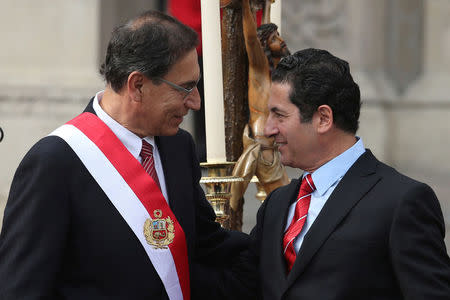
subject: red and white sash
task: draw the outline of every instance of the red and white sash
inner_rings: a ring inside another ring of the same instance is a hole
[[[166,292],[171,300],[179,299],[190,300],[189,269],[187,255],[187,248],[184,232],[157,185],[140,164],[107,126],[95,115],[91,113],[82,113],[50,134],[63,138],[75,152],[93,177],[120,213],[141,243],[164,285]]]

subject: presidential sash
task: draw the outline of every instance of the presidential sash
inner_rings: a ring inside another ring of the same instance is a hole
[[[94,114],[85,112],[60,127],[50,134],[63,138],[70,146],[102,189],[132,230],[144,248],[160,278],[170,299],[190,299],[189,268],[187,254],[187,247],[184,232],[157,185],[140,164],[120,141],[107,125]]]

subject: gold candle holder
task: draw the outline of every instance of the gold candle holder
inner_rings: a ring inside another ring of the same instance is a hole
[[[232,170],[235,163],[233,162],[224,162],[222,163],[201,163],[200,166],[207,169],[208,176],[200,178],[200,183],[204,184],[206,191],[206,198],[211,204],[216,214],[216,221],[220,223],[222,227],[229,228],[228,220],[230,216],[230,214],[231,183],[234,182],[244,181],[242,177],[231,176]]]

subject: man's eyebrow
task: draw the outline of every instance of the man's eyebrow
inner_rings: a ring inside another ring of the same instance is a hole
[[[185,86],[192,87],[198,83],[200,81],[201,77],[200,75],[199,78],[197,80],[193,80],[187,81],[178,85],[182,86]]]
[[[190,80],[192,81],[188,81],[181,84],[179,85],[186,86],[194,86],[197,82],[198,81]]]
[[[275,113],[279,112],[283,112],[277,107],[272,107],[271,106],[270,111]]]

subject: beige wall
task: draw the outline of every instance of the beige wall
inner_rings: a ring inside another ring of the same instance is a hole
[[[0,27],[2,31],[2,47],[0,47],[0,84],[14,87],[35,86],[84,87],[88,84],[99,83],[96,73],[97,68],[98,38],[99,34],[98,29],[99,2],[86,0],[82,1],[67,1],[45,0],[38,1],[20,0],[3,0],[0,12]]]

